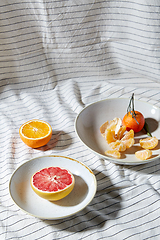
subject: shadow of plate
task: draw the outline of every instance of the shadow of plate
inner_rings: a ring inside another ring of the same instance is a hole
[[[57,205],[63,206],[67,206],[67,207],[71,206],[75,206],[81,203],[86,198],[88,191],[88,185],[86,183],[80,176],[74,175],[75,179],[75,185],[72,191],[69,195],[62,199],[60,200],[52,202]]]

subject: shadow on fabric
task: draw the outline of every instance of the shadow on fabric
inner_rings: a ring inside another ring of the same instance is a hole
[[[59,230],[63,230],[67,229],[67,231],[72,232],[77,232],[88,231],[91,229],[99,229],[103,227],[106,221],[112,220],[116,218],[118,214],[118,213],[121,209],[121,199],[118,188],[107,187],[108,183],[111,187],[113,185],[112,184],[109,180],[108,176],[107,176],[102,173],[97,171],[96,175],[97,174],[99,175],[100,179],[103,179],[103,182],[107,181],[107,183],[106,187],[103,187],[99,190],[97,192],[94,198],[90,204],[88,206],[78,213],[70,217],[64,219],[58,220],[41,220],[47,224],[52,225],[58,229]],[[98,185],[99,184],[99,180],[97,180]]]

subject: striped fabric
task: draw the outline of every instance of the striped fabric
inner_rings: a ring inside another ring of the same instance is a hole
[[[103,99],[129,97],[134,91],[136,99],[146,101],[160,108],[160,5],[159,1],[135,0],[130,1],[106,0],[95,1],[91,0],[82,1],[65,0],[61,1],[57,0],[14,0],[0,0],[0,7],[0,239],[8,240],[29,239],[40,240],[77,239],[91,240],[106,239],[110,240],[160,239],[160,159],[147,164],[138,166],[127,166],[117,165],[99,157],[85,147],[77,138],[74,128],[75,117],[84,107],[93,102]],[[16,168],[30,159],[36,157],[50,154],[67,156],[83,162],[92,169],[97,179],[98,187],[97,192],[93,200],[84,210],[66,219],[54,220],[42,220],[25,213],[15,205],[9,194],[8,186],[11,175]],[[22,142],[19,136],[19,128],[22,123],[35,118],[42,119],[50,123],[53,129],[53,136],[47,145],[39,149],[31,149]]]

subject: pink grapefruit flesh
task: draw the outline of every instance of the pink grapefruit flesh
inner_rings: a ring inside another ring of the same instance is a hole
[[[35,193],[41,197],[50,201],[54,201],[59,200],[65,197],[72,191],[74,187],[75,181],[73,174],[68,170],[64,168],[58,167],[48,167],[40,170],[35,173],[31,178],[31,186]]]

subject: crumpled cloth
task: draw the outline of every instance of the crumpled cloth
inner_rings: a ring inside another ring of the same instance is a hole
[[[160,239],[160,207],[160,159],[143,165],[135,166],[125,166],[112,163],[97,156],[82,144],[75,133],[74,122],[77,115],[88,104],[107,98],[130,98],[133,91],[137,100],[143,100],[160,108],[160,84],[159,77],[160,73],[159,62],[160,57],[159,42],[160,33],[159,28],[159,2],[137,1],[95,1],[91,0],[83,1],[43,1],[39,0],[31,1],[7,1],[1,0],[0,6],[0,124],[0,239],[10,240],[15,239],[43,239],[47,240],[56,239],[112,239]],[[17,207],[12,200],[9,194],[8,186],[10,178],[15,169],[32,158],[50,154],[67,156],[81,161],[91,168],[96,177],[98,186],[96,195],[90,204],[80,212],[66,219],[54,220],[42,220],[29,215]],[[45,146],[38,149],[31,149],[23,143],[19,136],[19,128],[24,122],[36,118],[44,120],[51,124],[53,132],[50,142]]]

